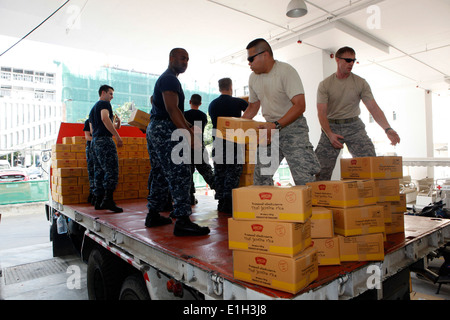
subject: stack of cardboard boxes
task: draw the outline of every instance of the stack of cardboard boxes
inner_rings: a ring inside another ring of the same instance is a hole
[[[384,259],[384,241],[387,234],[404,231],[403,220],[403,214],[406,209],[406,202],[402,202],[399,191],[399,179],[402,175],[402,162],[400,157],[366,157],[366,158],[341,159],[341,176],[344,180],[336,181],[319,181],[307,184],[312,187],[313,220],[313,230],[320,230],[320,234],[313,231],[313,244],[319,251],[319,261],[320,265],[335,264],[345,261],[375,261]],[[330,230],[329,214],[320,206],[332,211],[333,231]],[[320,223],[329,226],[317,228],[315,224]],[[314,219],[315,213],[321,218]],[[339,249],[339,262],[336,256]],[[338,250],[335,246],[338,241]]]
[[[89,193],[89,183],[85,150],[86,144],[85,138],[80,136],[63,138],[62,144],[56,144],[52,146],[52,199],[62,204],[67,204],[86,203]],[[122,137],[123,143],[123,147],[117,149],[119,161],[119,182],[114,193],[114,200],[146,198],[148,194],[147,186],[149,173],[151,168],[145,138],[131,137]]]
[[[249,186],[233,189],[233,217],[228,220],[229,247],[233,252],[233,266],[235,278],[260,285],[295,294],[307,286],[318,277],[318,268],[317,251],[311,247],[311,188],[306,186],[285,187],[263,186]]]

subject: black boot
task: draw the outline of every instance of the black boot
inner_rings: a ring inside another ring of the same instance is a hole
[[[95,206],[96,201],[97,197],[95,194],[92,194],[92,197],[90,203],[91,205]]]
[[[145,226],[149,228],[152,227],[162,226],[165,225],[173,223],[171,222],[173,221],[169,218],[164,217],[159,214],[159,212],[156,212],[152,210],[150,210],[146,217],[145,222]]]
[[[227,214],[231,214],[233,213],[232,206],[232,199],[230,198],[226,198],[222,200],[223,202],[221,209],[223,209],[220,211]]]
[[[106,209],[112,211],[116,213],[120,213],[123,212],[123,209],[119,207],[117,207],[113,199],[113,190],[107,190],[104,198],[101,204],[101,209]]]
[[[184,216],[186,217],[180,217],[176,220],[174,228],[174,232],[173,232],[175,236],[201,236],[209,234],[210,230],[208,227],[202,227],[194,223],[190,220],[189,216]]]
[[[92,204],[94,196],[94,195],[91,190],[87,199],[87,202],[91,204]]]
[[[194,194],[191,194],[190,197],[190,204],[192,205],[196,205],[198,202],[198,200],[196,199]]]
[[[95,201],[93,205],[95,206],[95,210],[100,210],[102,209],[101,205],[103,201],[104,197],[104,195],[102,194],[98,194],[100,195],[95,196]]]

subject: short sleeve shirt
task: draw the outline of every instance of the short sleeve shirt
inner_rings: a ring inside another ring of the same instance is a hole
[[[371,89],[366,80],[352,73],[345,79],[338,79],[335,73],[334,73],[319,84],[317,95],[317,103],[323,104],[327,104],[327,119],[346,119],[355,117],[360,115],[360,101],[366,102],[374,99]]]
[[[217,117],[241,117],[243,111],[245,111],[248,105],[247,101],[226,94],[222,94],[222,95],[212,101],[209,106],[208,110],[214,129],[217,129]]]
[[[290,65],[286,63],[275,60],[275,64],[269,73],[260,74],[252,73],[249,79],[249,101],[251,104],[260,100],[263,117],[269,122],[277,121],[284,116],[293,105],[291,101],[293,97],[300,94],[304,94],[304,88],[298,72]]]
[[[94,138],[103,136],[112,137],[112,133],[106,128],[101,118],[101,110],[107,109],[109,113],[109,117],[113,122],[113,114],[112,107],[109,101],[98,100],[91,110],[89,116],[89,121],[92,125],[93,129],[92,135]]]
[[[184,112],[185,119],[190,123],[190,124],[195,125],[195,122],[200,121],[201,123],[201,127],[203,133],[205,127],[206,126],[208,121],[207,119],[207,115],[203,112],[200,110],[191,109]]]
[[[163,92],[170,91],[178,93],[178,108],[184,113],[184,106],[185,96],[183,91],[182,86],[175,73],[171,70],[167,69],[158,79],[155,84],[153,95],[153,100],[152,104],[151,115],[155,115],[169,119],[170,119],[169,115],[165,107],[163,96]]]

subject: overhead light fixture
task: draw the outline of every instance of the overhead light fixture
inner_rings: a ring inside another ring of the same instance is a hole
[[[289,17],[294,18],[301,17],[307,14],[308,10],[307,9],[306,3],[302,0],[291,0],[287,7],[286,15]]]

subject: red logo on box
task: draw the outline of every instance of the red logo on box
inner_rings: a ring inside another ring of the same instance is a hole
[[[267,261],[267,259],[262,257],[255,257],[255,260],[256,264],[266,265]]]
[[[318,186],[319,190],[324,191],[322,190],[326,190],[326,185],[324,184],[322,184]]]
[[[230,126],[230,121],[225,121],[225,126]]]
[[[255,231],[262,232],[263,230],[263,225],[258,224],[254,224],[251,226],[253,231]]]
[[[259,194],[261,200],[271,200],[272,196],[272,194],[267,192],[264,192]]]
[[[357,160],[355,159],[354,159],[350,161],[351,163],[351,165],[356,165],[357,164]]]

